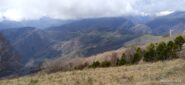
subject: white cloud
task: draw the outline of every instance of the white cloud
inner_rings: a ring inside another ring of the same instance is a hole
[[[0,14],[0,21],[4,20],[3,19],[3,17],[1,13]]]
[[[14,20],[33,19],[37,19],[41,17],[46,16],[54,18],[67,19],[72,19],[85,18],[92,17],[111,16],[131,15],[141,14],[142,15],[149,15],[157,13],[164,11],[170,11],[185,10],[185,0],[136,0],[0,0],[0,20],[2,17],[6,17],[7,19]]]
[[[163,16],[168,15],[174,12],[175,11],[162,11],[156,14],[158,16]]]
[[[22,13],[17,10],[13,9],[9,9],[11,10],[7,10],[1,15],[10,20],[18,21],[23,19],[22,14]]]

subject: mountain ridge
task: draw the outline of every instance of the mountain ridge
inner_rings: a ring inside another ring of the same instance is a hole
[[[149,17],[151,18],[144,17],[143,21],[141,17],[136,16],[136,20],[134,17],[107,17],[90,19],[86,19],[71,21],[65,24],[61,23],[60,25],[50,27],[45,29],[41,29],[34,27],[24,27],[18,28],[6,29],[0,30],[5,37],[10,43],[23,57],[22,63],[26,65],[32,62],[39,64],[48,59],[59,58],[66,58],[87,57],[92,56],[106,51],[115,50],[125,46],[128,41],[136,40],[142,36],[147,34],[161,36],[168,34],[169,29],[177,29],[176,34],[182,33],[184,27],[185,21],[184,11],[176,14],[174,13],[166,16],[154,17]]]

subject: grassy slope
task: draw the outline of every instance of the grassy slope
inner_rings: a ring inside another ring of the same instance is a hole
[[[178,59],[176,60],[172,60],[163,62],[149,63],[144,63],[136,65],[126,66],[116,67],[104,68],[90,69],[86,69],[81,71],[77,71],[59,72],[51,74],[47,74],[39,73],[32,76],[27,76],[13,79],[5,80],[0,80],[0,85],[185,85],[185,59]],[[125,48],[121,48],[121,49],[116,50],[103,53],[93,56],[88,58],[89,62],[93,60],[101,60],[101,58],[108,56],[115,52],[119,55],[121,55],[123,51],[124,53]],[[167,37],[166,38],[162,38],[157,42],[163,41],[167,41],[171,40],[176,37],[171,38]],[[148,37],[153,37],[151,36],[145,35],[144,38],[145,39]],[[180,54],[184,54],[184,49]],[[149,42],[146,42],[145,45],[149,44]],[[185,57],[185,54],[180,56]]]
[[[152,63],[144,63],[137,65],[126,66],[116,67],[105,68],[89,69],[78,71],[61,72],[50,74],[38,74],[31,76],[27,76],[9,80],[1,80],[0,83],[2,85],[137,85],[163,85],[167,85],[171,84],[180,85],[185,85],[185,60],[183,59],[176,59],[178,60],[173,60],[169,61]],[[166,81],[170,81],[168,83],[164,82]]]

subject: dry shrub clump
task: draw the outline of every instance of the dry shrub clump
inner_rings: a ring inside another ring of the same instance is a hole
[[[87,67],[88,64],[85,60],[85,58],[75,58],[73,59],[61,59],[47,60],[43,63],[42,68],[44,72],[49,73],[53,73],[59,71],[66,71],[78,69],[82,69],[86,67]]]

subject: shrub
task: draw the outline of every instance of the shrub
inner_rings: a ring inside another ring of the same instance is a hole
[[[117,64],[118,66],[125,65],[127,63],[125,58],[126,56],[124,52],[121,57],[122,58],[117,60]]]
[[[137,64],[142,58],[143,57],[141,48],[137,48],[136,53],[135,52],[134,57],[132,61],[133,64]]]
[[[111,62],[107,61],[103,61],[100,66],[103,67],[110,67],[111,66]]]
[[[86,64],[88,64],[85,60],[84,58],[76,58],[70,59],[56,58],[57,59],[49,60],[44,61],[44,62],[41,67],[42,70],[47,73],[54,73],[60,71],[66,71],[78,69],[82,69],[85,68]]]
[[[100,66],[100,62],[98,61],[96,61],[92,63],[93,64],[88,67],[95,68]]]

